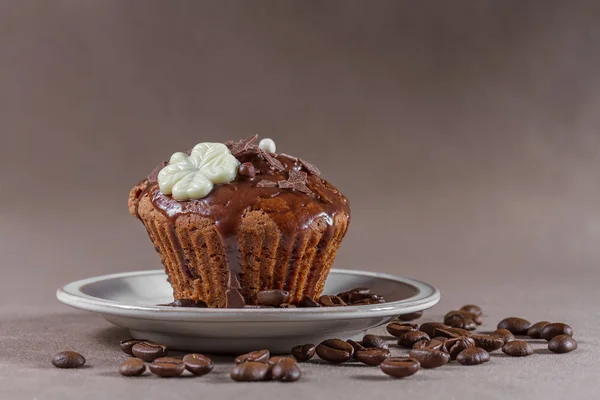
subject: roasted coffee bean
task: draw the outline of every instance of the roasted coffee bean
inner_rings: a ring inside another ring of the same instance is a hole
[[[410,349],[415,343],[421,340],[430,340],[430,337],[425,332],[419,331],[411,331],[401,336],[398,340],[398,345],[402,346],[402,347]]]
[[[269,306],[278,307],[282,304],[287,302],[289,298],[289,292],[282,290],[273,289],[269,290],[265,290],[257,292],[257,300],[259,304]]]
[[[185,368],[185,364],[181,359],[170,357],[162,357],[154,360],[149,366],[150,371],[154,374],[161,377],[173,377],[180,376],[184,372]]]
[[[207,303],[201,300],[185,299],[177,299],[167,305],[173,307],[195,308],[206,308],[208,307]]]
[[[562,323],[550,323],[542,328],[540,333],[540,337],[548,341],[557,336],[562,335],[573,336],[573,329],[569,325]]]
[[[466,349],[470,348],[475,347],[475,343],[473,339],[469,337],[459,337],[461,338],[456,338],[448,340],[444,345],[445,348],[450,355],[451,359],[454,360],[456,359],[459,353]]]
[[[387,341],[385,340],[379,336],[370,334],[368,334],[363,337],[361,344],[366,348],[382,348],[386,349],[389,348]]]
[[[489,361],[490,357],[488,352],[481,348],[476,347],[472,347],[464,350],[457,355],[456,361],[463,365],[476,365],[484,363]]]
[[[424,340],[420,340],[414,343],[412,347],[412,349],[418,349],[427,348],[429,345],[430,341],[425,339]]]
[[[397,316],[397,319],[401,321],[412,321],[418,319],[422,317],[423,313],[422,311],[419,311],[411,313]]]
[[[541,338],[541,332],[543,327],[551,323],[547,321],[541,321],[534,324],[528,329],[527,334],[530,338],[537,339]]]
[[[270,357],[270,353],[268,349],[263,349],[244,354],[239,356],[234,360],[235,364],[240,364],[246,362],[258,362],[267,363]]]
[[[330,307],[345,306],[347,305],[342,299],[337,296],[325,295],[319,297],[319,304],[320,304],[325,307]]]
[[[301,362],[307,361],[311,359],[315,354],[316,348],[313,344],[306,344],[304,345],[295,346],[291,351],[291,352],[295,359]]]
[[[76,352],[72,351],[63,351],[53,356],[52,363],[55,367],[63,369],[70,369],[83,367],[86,363],[86,359],[80,354]]]
[[[436,336],[433,330],[437,328],[442,329],[446,329],[451,328],[451,327],[442,323],[436,322],[427,322],[422,324],[421,324],[418,329],[420,331],[425,332],[428,336],[432,337]]]
[[[297,308],[297,306],[289,303],[283,303],[278,307],[281,308]]]
[[[322,342],[317,346],[316,351],[320,358],[331,363],[342,363],[350,360],[353,356],[354,350],[353,346],[346,342],[340,339],[335,338],[333,339],[328,339]]]
[[[133,346],[139,343],[144,342],[147,340],[129,339],[128,339],[120,342],[120,347],[123,352],[127,354],[132,356],[134,355],[132,351]]]
[[[508,330],[506,329],[498,329],[491,333],[491,335],[501,337],[504,341],[505,344],[515,339],[514,335]]]
[[[362,342],[358,342],[350,339],[346,341],[353,347],[354,351],[354,359],[356,355],[357,350],[358,351],[366,349]]]
[[[472,330],[476,329],[476,325],[475,318],[479,318],[473,314],[463,311],[454,310],[447,313],[444,318],[444,324],[448,325],[452,327],[464,329],[468,330]]]
[[[298,304],[298,307],[305,307],[303,308],[312,307],[321,307],[321,305],[319,303],[309,296],[304,296],[300,301]]]
[[[400,322],[392,322],[386,326],[386,330],[392,335],[398,338],[404,334],[411,331],[417,331],[418,325],[405,322],[404,323]]]
[[[244,162],[239,166],[238,171],[239,175],[244,176],[251,178],[254,178],[256,175],[256,170],[254,166],[251,162]]]
[[[526,335],[528,330],[532,324],[528,321],[522,318],[514,317],[506,318],[499,323],[497,327],[499,329],[506,329],[515,335]]]
[[[441,350],[444,344],[448,339],[446,338],[434,338],[430,340],[427,346],[428,349],[437,350]],[[442,339],[444,340],[439,340]]]
[[[367,365],[375,366],[380,365],[383,361],[391,356],[391,352],[386,348],[377,348],[374,347],[356,351],[354,355],[355,359]]]
[[[529,355],[533,354],[533,349],[531,345],[525,341],[521,340],[514,340],[509,342],[502,347],[502,351],[506,354],[510,356],[519,357],[529,356]]]
[[[238,381],[247,382],[258,381],[262,381],[266,380],[269,376],[269,372],[270,368],[266,362],[259,362],[250,361],[237,364],[231,369],[230,374],[231,379]]]
[[[434,331],[434,336],[440,337],[444,337],[448,339],[455,338],[463,336],[469,336],[470,334],[465,335],[455,331],[454,330],[460,328],[449,328],[445,329],[439,328],[434,328],[433,333]],[[468,332],[468,331],[461,329],[459,330],[461,331]]]
[[[119,367],[119,372],[121,375],[130,377],[135,376],[139,376],[143,374],[146,370],[146,366],[144,361],[138,358],[129,358],[123,362]]]
[[[355,306],[368,305],[385,303],[385,300],[381,299],[378,299],[372,298],[370,299],[365,299],[358,301],[357,301],[350,303],[346,303],[349,305]]]
[[[147,362],[151,362],[158,358],[165,357],[167,353],[167,347],[163,345],[148,341],[135,344],[132,348],[132,352],[134,356],[143,360]]]
[[[383,361],[380,365],[380,369],[386,374],[393,377],[398,378],[402,378],[410,376],[415,374],[420,368],[420,363],[416,360],[411,358],[403,357],[390,357]]]
[[[187,370],[197,376],[202,376],[207,374],[211,372],[214,368],[214,364],[212,360],[208,357],[204,355],[196,353],[191,353],[193,354],[188,354],[183,357],[183,362]]]
[[[276,360],[274,360],[274,364],[271,368],[270,373],[272,379],[283,382],[293,382],[299,380],[301,377],[301,371],[297,363],[293,358],[287,357],[280,357]],[[271,360],[269,362],[271,365]]]
[[[548,346],[549,350],[555,353],[561,354],[570,352],[577,349],[577,343],[575,339],[568,335],[559,335],[554,337],[549,341]]]
[[[474,340],[476,347],[482,348],[488,352],[492,352],[501,349],[505,344],[503,339],[499,336],[493,335],[488,335],[474,334],[469,337]]]
[[[295,358],[287,356],[273,356],[272,358],[271,356],[267,362],[270,368],[274,367],[276,364],[285,359],[289,359],[293,361],[295,363],[297,362]]]
[[[442,366],[446,364],[450,361],[450,355],[445,352],[437,350],[424,348],[426,349],[413,349],[408,355],[419,362],[422,368],[436,368]]]
[[[473,314],[480,317],[483,313],[481,308],[479,306],[472,304],[467,304],[469,305],[465,305],[460,308],[460,311],[465,311]]]

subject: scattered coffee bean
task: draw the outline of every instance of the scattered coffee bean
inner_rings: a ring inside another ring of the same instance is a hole
[[[481,308],[479,306],[472,304],[467,304],[469,305],[465,305],[460,308],[461,311],[465,311],[473,314],[480,317],[483,313]]]
[[[240,176],[245,176],[250,178],[254,178],[256,175],[256,170],[254,166],[251,162],[243,162],[239,167],[238,171]]]
[[[369,334],[368,334],[363,337],[361,344],[366,348],[382,348],[386,349],[389,347],[387,341],[380,337],[380,336]]]
[[[472,330],[476,329],[477,322],[476,324],[475,318],[479,318],[475,315],[464,311],[454,310],[447,313],[444,318],[444,324],[452,327],[464,329],[468,330]]]
[[[404,323],[398,322],[392,322],[386,326],[386,330],[393,336],[397,337],[397,338],[408,332],[413,331],[417,331],[418,325],[405,322]]]
[[[333,339],[328,339],[320,343],[316,348],[316,352],[320,358],[331,363],[342,363],[350,360],[353,356],[354,350],[353,346],[346,342],[340,339],[335,338]]]
[[[506,318],[499,323],[497,327],[499,329],[506,329],[515,335],[526,335],[528,330],[532,324],[528,321],[522,318],[512,317],[508,317],[510,318]]]
[[[431,349],[413,349],[408,355],[419,362],[422,368],[435,368],[440,367],[446,364],[450,361],[450,355],[447,353],[442,351]]]
[[[171,303],[167,304],[167,306],[174,307],[195,308],[206,308],[208,307],[207,303],[201,300],[185,299],[177,299]]]
[[[365,348],[365,347],[362,342],[358,342],[350,339],[346,341],[353,347],[354,351],[354,356],[355,356],[357,351],[364,350]]]
[[[573,329],[569,325],[562,323],[549,323],[541,329],[540,337],[548,341],[557,336],[562,335],[573,336]]]
[[[510,356],[519,357],[529,356],[529,355],[533,354],[533,349],[531,345],[525,341],[521,340],[514,340],[509,342],[502,347],[502,351],[506,354]]]
[[[365,299],[358,301],[350,303],[347,304],[349,305],[356,306],[365,305],[380,304],[385,302],[386,301],[381,299],[377,299],[371,298],[373,299]]]
[[[403,357],[392,357],[383,361],[380,365],[380,369],[386,374],[390,376],[398,378],[402,378],[407,377],[413,375],[420,369],[420,365],[419,361],[411,358]]]
[[[430,341],[425,339],[417,341],[413,344],[412,349],[420,349],[427,348],[429,345]]]
[[[484,363],[489,361],[490,357],[488,352],[481,348],[475,347],[471,347],[464,350],[457,355],[456,361],[463,365],[476,365]]]
[[[492,352],[501,349],[505,345],[503,337],[492,335],[474,334],[469,337],[474,340],[476,347],[482,348],[488,352]]]
[[[123,352],[127,354],[132,356],[134,355],[132,351],[133,346],[139,343],[144,342],[147,340],[129,339],[128,339],[120,342],[120,347]]]
[[[541,321],[534,324],[528,329],[527,334],[530,337],[534,339],[540,339],[541,337],[541,331],[543,327],[551,323],[547,321]]]
[[[231,369],[230,374],[231,379],[243,382],[262,381],[266,380],[269,374],[270,366],[265,362],[261,362],[250,361],[237,364]]]
[[[265,290],[257,292],[257,300],[259,304],[269,306],[278,307],[282,304],[287,302],[289,298],[289,292],[282,290],[273,289],[269,290]]]
[[[451,359],[455,360],[462,351],[466,349],[475,347],[475,343],[473,339],[469,337],[458,337],[460,338],[449,339],[445,344],[444,342],[444,347],[450,355]]]
[[[138,358],[129,358],[122,363],[119,367],[119,372],[121,375],[130,377],[142,375],[146,370],[146,366],[144,361]]]
[[[237,357],[234,359],[235,364],[239,364],[247,362],[258,362],[267,363],[270,357],[270,353],[268,349],[263,349],[244,354]]]
[[[456,329],[460,329],[458,328],[449,328],[445,329],[439,328],[434,328],[434,336],[447,338],[447,339],[460,337],[461,336],[469,336],[471,332],[462,329],[459,331],[469,332],[469,333],[465,335],[454,331]]]
[[[402,346],[402,347],[410,349],[417,342],[421,340],[430,340],[430,337],[425,332],[419,331],[411,331],[401,336],[398,340],[398,345]]]
[[[505,344],[515,339],[514,335],[509,331],[509,330],[501,328],[503,329],[498,329],[491,333],[491,335],[501,337],[504,341]]]
[[[57,368],[66,369],[71,369],[83,367],[86,363],[86,359],[80,354],[76,352],[72,351],[63,351],[53,356],[52,360],[52,364]]]
[[[278,307],[281,308],[297,308],[297,306],[289,303],[283,303]]]
[[[354,353],[354,358],[359,361],[367,365],[376,366],[381,364],[385,360],[391,356],[391,352],[386,348],[377,348],[373,347],[359,350]]]
[[[427,346],[428,349],[437,350],[441,350],[444,344],[448,339],[446,338],[441,338],[437,337],[430,340]]]
[[[170,357],[162,357],[154,360],[149,366],[150,371],[154,374],[161,377],[173,377],[180,376],[184,372],[185,368],[185,364],[181,359]]]
[[[403,321],[412,321],[418,319],[422,317],[423,313],[422,311],[418,311],[412,313],[400,315],[397,318],[398,320]]]
[[[147,362],[151,362],[158,358],[166,357],[167,351],[167,347],[163,345],[148,341],[135,344],[132,348],[132,352],[134,356],[143,360]]]
[[[312,307],[321,307],[321,305],[316,301],[312,298],[308,296],[304,296],[300,301],[298,304],[298,307],[305,307],[303,308]]]
[[[295,359],[301,362],[307,361],[311,359],[315,354],[316,348],[313,344],[306,344],[304,345],[295,346],[291,351],[291,352]]]
[[[202,376],[207,374],[211,372],[214,368],[214,364],[212,360],[208,357],[204,355],[196,353],[191,353],[193,354],[188,354],[183,357],[183,362],[187,370],[197,376]]]
[[[319,297],[319,304],[325,307],[330,307],[345,306],[347,305],[342,299],[337,296],[328,295],[324,295]]]
[[[271,378],[282,382],[293,382],[299,380],[301,377],[301,371],[297,363],[293,358],[287,357],[279,357],[274,363],[271,369]]]
[[[560,354],[567,353],[577,349],[577,343],[575,339],[568,335],[559,335],[554,337],[549,341],[548,345],[548,349],[552,352]]]
[[[436,322],[428,322],[421,324],[418,329],[420,331],[425,332],[428,336],[432,337],[437,336],[434,331],[436,328],[441,329],[446,329],[451,328],[451,327],[442,323]]]

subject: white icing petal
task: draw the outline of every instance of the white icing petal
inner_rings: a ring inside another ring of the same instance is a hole
[[[276,147],[275,143],[272,139],[268,138],[263,138],[259,143],[258,147],[266,152],[272,153],[276,153]]]
[[[201,170],[187,174],[184,178],[180,180],[173,186],[172,193],[173,198],[179,201],[183,201],[191,199],[196,199],[203,198],[211,192],[214,186],[210,179],[205,176]]]

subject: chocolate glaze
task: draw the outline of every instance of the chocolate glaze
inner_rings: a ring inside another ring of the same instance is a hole
[[[316,175],[309,173],[306,186],[314,193],[306,194],[290,189],[276,187],[257,187],[257,183],[264,179],[275,182],[287,180],[291,170],[301,171],[305,167],[299,159],[282,154],[278,155],[272,154],[284,167],[283,171],[275,170],[260,152],[252,148],[236,156],[241,163],[251,162],[257,171],[255,178],[240,176],[230,183],[216,186],[210,194],[201,199],[181,202],[161,193],[156,181],[157,171],[153,171],[148,178],[148,185],[138,198],[148,194],[154,206],[174,222],[180,215],[195,213],[214,220],[225,247],[230,271],[241,273],[237,235],[237,229],[245,212],[253,210],[263,210],[268,213],[277,225],[282,235],[283,245],[291,251],[291,265],[296,266],[298,259],[298,247],[301,243],[291,243],[299,231],[308,229],[314,221],[320,218],[329,226],[321,243],[327,243],[334,234],[334,218],[341,211],[350,216],[349,202],[335,187]],[[177,255],[181,263],[185,266],[185,257],[181,248]],[[194,273],[187,268],[188,277],[195,278]],[[176,236],[173,231],[171,240],[175,243]],[[317,276],[308,278],[316,281]]]

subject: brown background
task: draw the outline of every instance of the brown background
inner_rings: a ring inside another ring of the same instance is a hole
[[[53,398],[61,375],[30,364],[61,346],[58,337],[106,351],[95,339],[122,335],[94,317],[75,313],[56,303],[54,289],[71,280],[112,272],[160,267],[142,226],[126,213],[127,191],[162,159],[202,141],[223,141],[256,133],[276,139],[279,150],[312,160],[352,201],[353,224],[337,259],[337,267],[390,272],[428,281],[440,288],[444,298],[435,315],[466,302],[482,303],[494,321],[510,314],[570,321],[583,334],[579,357],[568,359],[579,373],[568,382],[542,373],[528,390],[511,378],[512,360],[503,360],[507,377],[477,395],[495,398],[503,393],[556,396],[576,386],[581,399],[599,389],[595,380],[580,371],[598,368],[595,352],[584,344],[599,335],[597,312],[600,250],[600,109],[600,3],[593,1],[175,1],[0,1],[0,250],[2,257],[0,354],[30,374],[28,379],[13,379],[13,398]],[[323,369],[332,377],[319,387],[338,388],[340,379],[354,393],[381,391],[333,370]],[[439,378],[436,385],[418,380],[406,389],[418,395],[434,395],[438,389],[464,390]],[[96,381],[88,377],[87,387],[118,388],[121,383],[108,371]],[[11,357],[15,337],[31,337],[26,355]],[[49,332],[42,343],[31,331]]]

